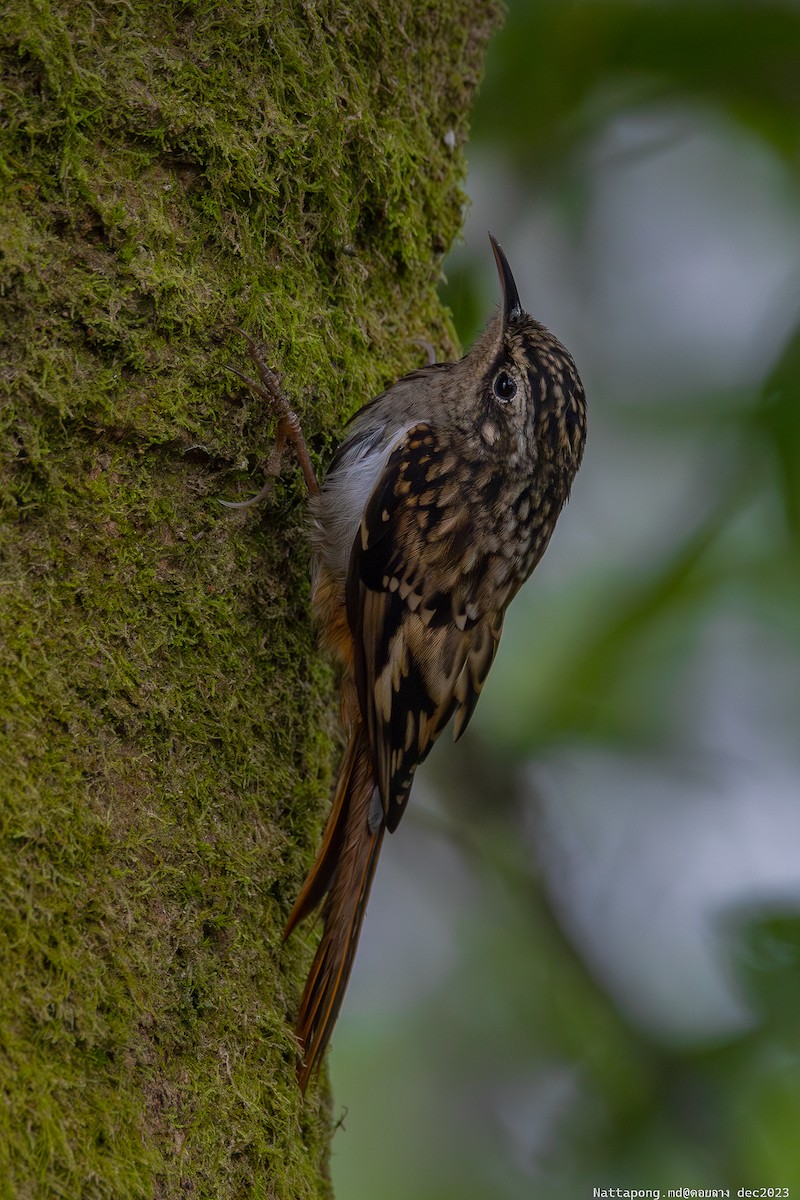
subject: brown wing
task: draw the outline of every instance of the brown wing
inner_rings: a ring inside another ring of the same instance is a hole
[[[465,729],[494,656],[502,626],[502,612],[478,612],[475,598],[483,564],[475,551],[469,511],[458,477],[458,465],[432,427],[421,423],[409,431],[389,459],[367,505],[350,557],[347,587],[348,620],[354,637],[357,691],[372,753],[387,828],[394,831],[404,809],[415,770],[455,711],[457,737]]]

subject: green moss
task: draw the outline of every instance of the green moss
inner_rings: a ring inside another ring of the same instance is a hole
[[[301,414],[313,454],[323,464],[348,413],[419,359],[414,336],[451,349],[451,331],[434,293],[441,257],[460,227],[462,159],[443,140],[451,128],[460,144],[484,46],[498,13],[492,3],[291,3],[79,4],[11,1],[5,24],[0,237],[3,319],[0,420],[0,851],[2,855],[0,1009],[0,1197],[127,1197],[228,1196],[304,1198],[326,1194],[331,1107],[321,1086],[303,1104],[294,1082],[291,1018],[308,964],[312,934],[281,944],[281,927],[317,841],[335,760],[334,680],[315,648],[309,613],[302,484],[289,465],[268,507],[230,515],[215,500],[255,489],[270,446],[270,414],[222,367],[247,362],[235,324],[262,336]]]

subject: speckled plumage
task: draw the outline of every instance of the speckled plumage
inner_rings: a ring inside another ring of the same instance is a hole
[[[432,364],[405,377],[364,407],[355,417],[320,490],[310,483],[315,606],[324,639],[342,666],[342,715],[350,737],[320,852],[288,920],[287,934],[324,899],[324,932],[301,1001],[297,1030],[302,1052],[299,1076],[303,1089],[322,1058],[343,998],[384,831],[395,829],[404,811],[415,771],[450,718],[457,738],[467,726],[497,649],[507,605],[543,555],[581,461],[586,431],[584,391],[571,356],[552,334],[523,311],[507,260],[492,238],[503,293],[501,309],[468,354],[457,363]],[[295,440],[288,404],[280,398],[283,440]],[[254,353],[266,391],[273,392],[263,361]]]

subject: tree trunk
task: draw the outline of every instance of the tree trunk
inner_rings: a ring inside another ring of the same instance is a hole
[[[162,4],[12,0],[6,10],[0,159],[3,340],[0,427],[0,773],[3,883],[0,892],[0,1197],[306,1197],[327,1195],[331,1105],[323,1083],[303,1102],[295,1084],[291,1022],[312,950],[311,933],[281,945],[281,928],[319,837],[335,759],[334,684],[309,622],[303,481],[291,462],[267,505],[231,514],[216,502],[257,490],[273,427],[268,411],[223,365],[248,368],[238,324],[263,340],[299,412],[320,471],[348,414],[423,356],[413,337],[451,350],[449,328],[434,293],[442,257],[460,227],[466,115],[497,10],[493,0],[349,0]]]

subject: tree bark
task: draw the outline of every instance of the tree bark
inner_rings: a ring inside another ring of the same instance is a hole
[[[426,337],[445,353],[453,336],[435,294],[441,259],[460,227],[466,117],[497,10],[493,0],[350,0],[162,4],[10,2],[5,21],[0,139],[2,328],[0,445],[0,817],[3,886],[0,892],[0,1197],[306,1197],[327,1195],[331,1105],[324,1083],[302,1100],[295,1084],[291,1022],[312,950],[313,934],[281,944],[281,928],[319,837],[335,758],[334,682],[316,648],[309,616],[303,482],[289,462],[269,504],[233,514],[216,502],[257,491],[270,449],[271,415],[223,366],[247,366],[238,324],[263,340],[298,410],[320,471],[349,413],[425,355],[410,340]]]

